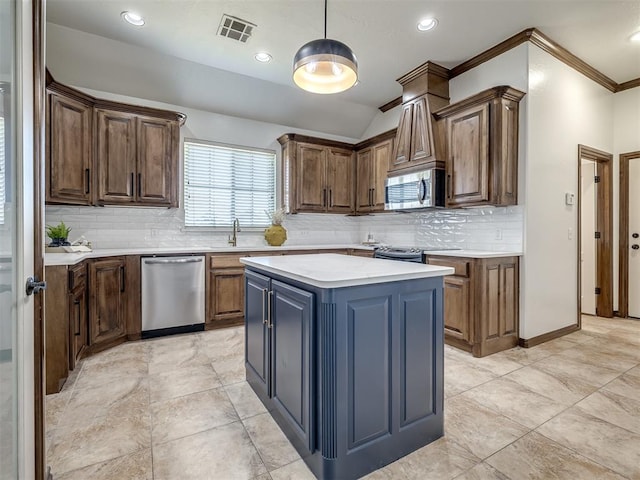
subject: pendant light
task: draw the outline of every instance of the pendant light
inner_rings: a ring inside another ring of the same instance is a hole
[[[324,38],[311,41],[301,47],[294,57],[293,80],[300,88],[313,93],[328,94],[338,93],[347,90],[357,83],[357,59],[351,49],[343,43],[336,40],[327,39],[327,0],[324,1]]]

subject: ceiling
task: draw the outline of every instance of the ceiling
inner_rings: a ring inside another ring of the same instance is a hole
[[[50,65],[55,78],[72,84],[171,103],[233,115],[359,138],[381,105],[400,95],[402,87],[394,80],[429,59],[450,68],[530,26],[536,28],[618,83],[640,77],[640,43],[630,43],[629,36],[640,29],[640,0],[623,2],[610,0],[496,1],[336,0],[328,0],[328,37],[338,39],[351,47],[359,60],[359,84],[347,92],[330,96],[321,96],[299,91],[292,82],[292,60],[299,46],[323,35],[323,1],[318,0],[47,0],[47,22],[68,28],[49,27],[47,59],[59,65],[58,72]],[[246,44],[216,35],[223,12],[258,25]],[[157,89],[127,88],[122,78],[145,78],[136,68],[160,82],[164,73],[171,79]],[[144,27],[131,27],[121,19],[120,12],[132,9],[145,17]],[[440,22],[435,30],[420,33],[416,27],[418,20],[433,15]],[[325,120],[321,130],[313,121],[303,122],[317,108],[339,120]],[[254,53],[267,50],[274,58],[269,64],[254,61]],[[113,61],[128,72],[115,72],[103,66],[106,61]],[[67,57],[74,55],[83,66],[74,69]]]

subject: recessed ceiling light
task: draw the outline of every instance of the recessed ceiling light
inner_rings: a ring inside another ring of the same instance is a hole
[[[640,43],[640,31],[637,32],[630,36],[630,41],[635,42],[636,42]]]
[[[124,11],[120,14],[123,19],[123,20],[132,25],[137,26],[142,26],[146,23],[145,22],[142,16],[136,13],[129,11]]]
[[[422,20],[417,24],[417,29],[420,31],[426,31],[434,29],[437,25],[439,21],[435,18],[426,18]]]
[[[255,60],[262,63],[267,63],[271,61],[272,57],[269,53],[265,52],[259,52],[254,55]]]

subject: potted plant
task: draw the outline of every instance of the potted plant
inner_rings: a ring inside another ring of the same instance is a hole
[[[281,225],[286,215],[284,208],[274,210],[273,212],[266,212],[270,219],[271,219],[272,225],[265,230],[264,236],[268,244],[272,246],[281,246],[287,239],[286,229]]]
[[[67,241],[68,235],[71,230],[72,229],[68,227],[61,221],[58,225],[54,226],[46,225],[46,232],[47,236],[51,239],[49,246],[52,247],[66,246],[71,244]]]

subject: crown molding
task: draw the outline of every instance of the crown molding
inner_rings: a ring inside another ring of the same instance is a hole
[[[615,93],[640,86],[640,78],[633,79],[619,84],[575,55],[541,32],[537,29],[532,27],[522,31],[460,64],[450,69],[448,75],[450,79],[458,76],[518,46],[527,41],[541,49],[610,91]],[[401,103],[402,97],[399,97],[379,107],[380,111],[385,112]],[[420,69],[420,66],[408,73],[403,78]]]

